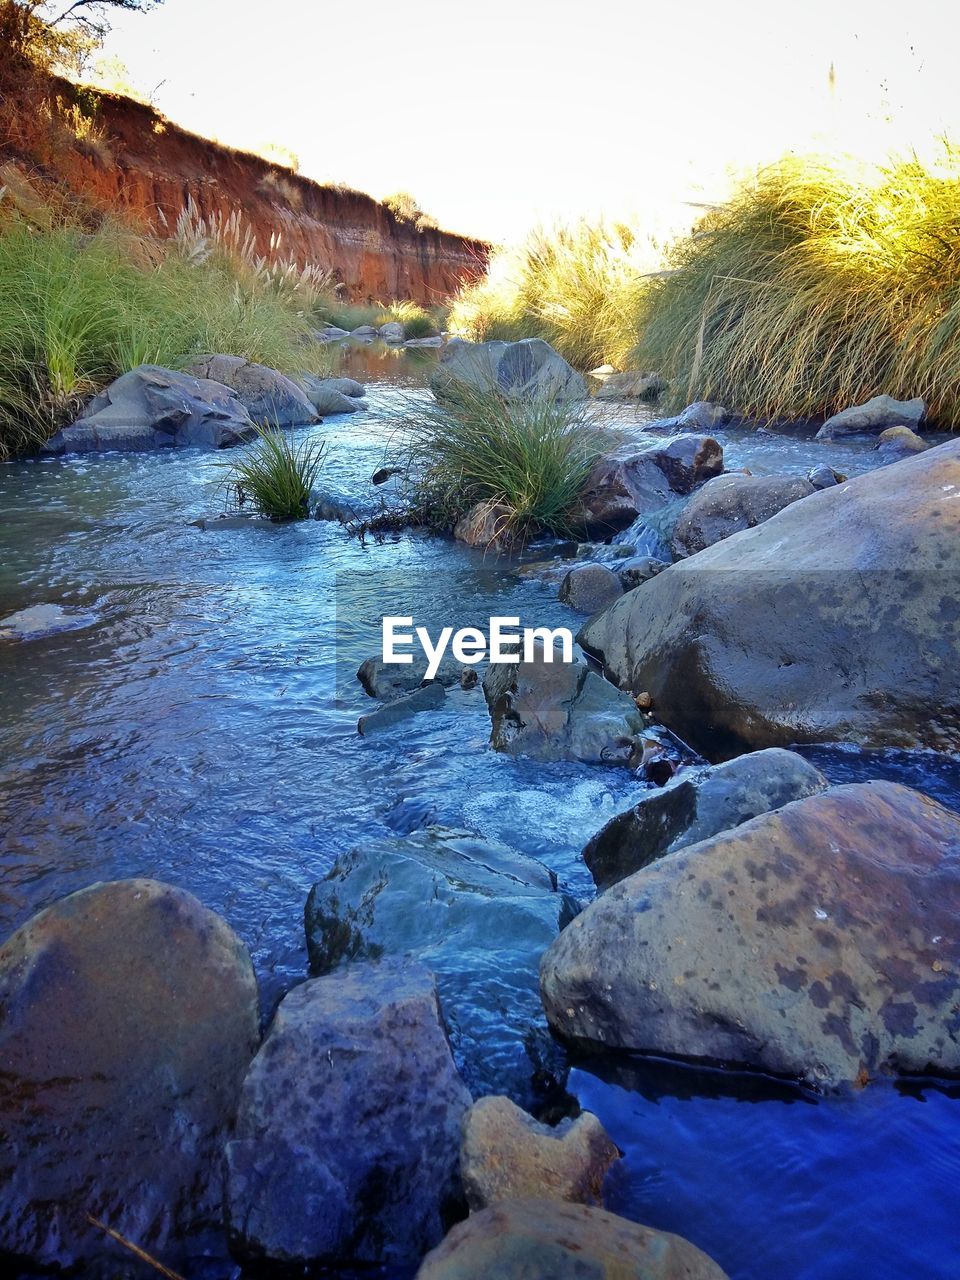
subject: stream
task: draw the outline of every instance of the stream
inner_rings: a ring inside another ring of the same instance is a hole
[[[480,690],[452,690],[443,709],[369,741],[357,735],[357,717],[375,707],[354,678],[358,663],[379,650],[380,618],[391,613],[455,623],[496,614],[575,628],[580,620],[556,600],[556,584],[517,574],[514,563],[415,532],[362,543],[333,522],[203,531],[190,523],[222,509],[223,455],[186,451],[23,461],[0,467],[0,617],[42,601],[66,607],[71,629],[0,649],[0,939],[46,904],[99,880],[145,875],[181,886],[227,919],[249,948],[260,981],[264,1018],[307,971],[302,905],[311,886],[347,850],[403,829],[403,813],[428,811],[443,824],[469,828],[543,860],[581,898],[593,884],[578,854],[588,838],[646,788],[626,771],[516,760],[489,750],[489,719]],[[578,1063],[569,1088],[604,1124],[627,1158],[611,1177],[607,1207],[626,1216],[689,1237],[737,1280],[945,1280],[958,1274],[960,1247],[955,1189],[960,1181],[960,1089],[927,1083],[879,1084],[854,1097],[819,1101],[777,1084],[651,1062],[616,1066]],[[421,396],[429,360],[363,354],[369,409],[301,430],[326,442],[322,487],[344,494],[364,493],[410,397]],[[960,808],[960,762],[931,754],[873,753],[823,747],[804,752],[835,781],[893,777]],[[851,475],[876,464],[869,442],[830,443],[733,431],[721,433],[728,467],[803,473],[822,460]],[[206,1259],[203,1274],[224,1279],[238,1271],[224,1254]],[[651,413],[634,407],[619,413],[620,425],[640,424]]]

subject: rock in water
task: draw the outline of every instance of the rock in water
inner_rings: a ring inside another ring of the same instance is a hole
[[[889,782],[833,787],[666,857],[615,885],[572,921],[542,959],[541,987],[548,1018],[557,1034],[598,1050],[622,1049],[688,1059],[737,1064],[829,1089],[887,1072],[960,1074],[960,942],[955,925],[960,906],[960,817],[914,791]]]
[[[655,400],[667,387],[667,382],[657,373],[628,372],[604,374],[600,385],[595,394],[597,400]]]
[[[33,917],[0,948],[0,1160],[0,1250],[26,1263],[49,1268],[84,1264],[84,1275],[117,1274],[117,1246],[87,1222],[87,1213],[170,1263],[186,1232],[220,1221],[222,1135],[234,1116],[242,1081],[259,1039],[256,982],[247,952],[226,923],[183,891],[148,879],[97,884],[62,900]]]
[[[904,403],[884,394],[873,398],[862,405],[850,407],[828,418],[817,433],[817,439],[829,439],[839,436],[855,434],[876,434],[890,427],[903,426],[916,430],[926,411],[925,402],[919,397]]]
[[[676,524],[672,545],[674,553],[679,556],[689,556],[735,533],[762,523],[787,506],[816,492],[813,484],[806,478],[795,476],[759,476],[739,474],[726,474],[709,480],[686,504]]]
[[[278,371],[236,356],[219,354],[201,357],[190,364],[186,371],[199,379],[211,380],[231,388],[244,405],[253,421],[262,427],[284,427],[311,424],[318,420],[317,412],[302,388]]]
[[[413,955],[435,972],[457,1060],[468,1085],[475,1093],[506,1092],[525,1102],[533,1100],[531,1076],[540,1063],[530,1058],[530,1034],[545,1044],[548,1037],[538,993],[537,968],[542,952],[556,937],[572,906],[557,890],[556,879],[543,865],[514,851],[465,832],[434,827],[402,839],[372,841],[339,859],[326,877],[313,886],[305,907],[306,940],[313,973],[327,973],[348,961],[391,955]]]
[[[570,519],[588,537],[606,537],[629,528],[637,519],[661,511],[693,491],[699,485],[723,472],[723,450],[719,443],[710,436],[692,435],[673,439],[658,447],[629,444],[623,445],[598,459],[586,481],[580,506]]]
[[[90,402],[78,420],[54,434],[43,447],[44,452],[144,451],[164,448],[198,446],[224,449],[255,438],[257,432],[244,405],[234,392],[223,384],[145,364],[121,376]]]
[[[425,1258],[415,1280],[726,1280],[725,1274],[707,1255],[681,1237],[635,1224],[602,1209],[548,1200],[504,1201],[471,1216],[452,1230],[442,1244]]]
[[[566,1119],[554,1128],[538,1122],[505,1097],[487,1097],[479,1099],[464,1117],[460,1169],[467,1201],[473,1212],[499,1201],[532,1197],[599,1205],[605,1176],[620,1154],[595,1115],[585,1111],[575,1119]]]
[[[868,746],[928,747],[947,752],[960,751],[960,694],[956,678],[960,643],[960,442],[954,441],[807,497],[757,527],[737,534],[665,570],[585,624],[579,639],[622,687],[651,693],[659,718],[680,737],[713,758],[746,749],[813,741],[849,741]]]
[[[297,379],[297,383],[304,393],[316,413],[324,416],[356,412],[362,406],[353,392],[345,392],[338,384],[352,381],[343,379],[324,379],[311,375],[302,375]]]
[[[565,575],[560,586],[558,598],[579,612],[591,615],[600,611],[623,594],[623,587],[619,576],[603,564],[583,564],[572,567]]]
[[[455,539],[471,546],[494,552],[508,551],[516,545],[515,512],[508,504],[485,500],[474,504],[460,519],[453,530]]]
[[[269,1033],[244,1082],[234,1139],[226,1145],[227,1209],[232,1248],[243,1257],[297,1265],[346,1262],[411,1267],[442,1237],[445,1223],[461,1202],[458,1155],[461,1118],[470,1104],[470,1095],[456,1072],[441,1022],[433,978],[417,964],[385,961],[381,964],[358,964],[332,976],[309,980],[289,993],[280,1004]]]
[[[584,379],[548,344],[537,337],[514,342],[493,341],[475,344],[457,338],[449,341],[431,378],[430,387],[439,398],[456,394],[457,385],[462,384],[473,390],[498,390],[510,398],[529,398],[537,396],[567,400],[583,400],[588,394]]]
[[[817,769],[794,752],[775,748],[748,754],[711,768],[689,771],[674,784],[644,796],[630,809],[614,817],[589,842],[582,853],[597,885],[602,890],[672,852],[738,826],[756,816],[826,789],[828,781]]]

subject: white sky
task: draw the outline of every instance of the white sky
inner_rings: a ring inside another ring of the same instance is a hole
[[[165,115],[197,132],[241,147],[277,143],[298,154],[302,173],[322,181],[341,182],[379,196],[408,189],[444,226],[494,239],[514,239],[536,222],[580,215],[641,216],[654,233],[675,222],[679,201],[722,198],[727,173],[816,145],[874,154],[889,145],[924,144],[936,131],[960,134],[960,5],[941,0],[660,0],[287,0],[170,0],[148,15],[119,15],[105,51],[125,61],[133,81]],[[831,62],[835,68],[836,92],[828,88]]]

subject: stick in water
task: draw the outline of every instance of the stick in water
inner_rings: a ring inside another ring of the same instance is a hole
[[[102,1222],[88,1213],[86,1217],[88,1222],[104,1232],[121,1245],[169,1280],[184,1280],[184,1278],[152,1257],[144,1250]]]

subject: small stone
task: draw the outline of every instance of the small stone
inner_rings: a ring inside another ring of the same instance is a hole
[[[639,709],[644,711],[649,710],[652,706],[652,698],[650,692],[643,691],[636,696],[635,701],[636,705]]]

